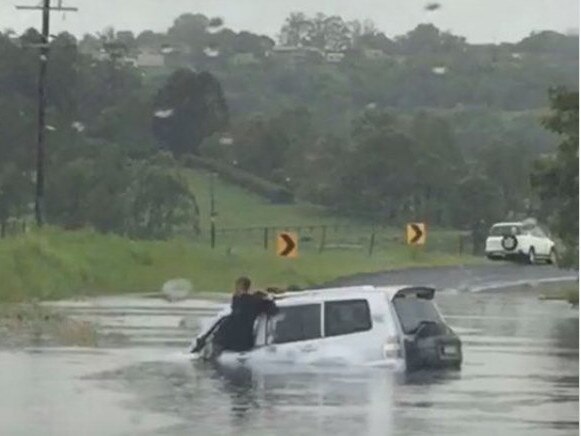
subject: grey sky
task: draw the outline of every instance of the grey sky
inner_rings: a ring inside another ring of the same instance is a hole
[[[536,30],[579,31],[579,0],[438,0],[443,8],[431,13],[424,10],[426,4],[435,0],[64,0],[64,5],[80,7],[80,12],[73,14],[53,13],[53,32],[65,30],[78,35],[88,32],[100,31],[108,25],[120,30],[132,30],[136,32],[146,29],[161,31],[167,29],[179,14],[189,12],[200,12],[210,16],[220,16],[224,18],[228,26],[236,30],[249,30],[275,37],[287,14],[293,11],[303,11],[309,13],[322,12],[326,14],[337,14],[348,20],[370,18],[389,36],[403,34],[422,22],[432,22],[440,28],[467,37],[470,42],[493,42],[518,40]],[[32,26],[39,27],[40,13],[15,11],[14,4],[37,5],[41,0],[0,0],[0,29],[12,28],[18,31]]]

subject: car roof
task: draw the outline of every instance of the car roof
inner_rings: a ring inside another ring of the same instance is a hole
[[[504,226],[522,226],[525,224],[522,222],[499,222],[501,223],[496,223],[491,227]]]
[[[361,286],[342,287],[318,289],[288,292],[274,296],[278,304],[287,305],[314,303],[319,303],[325,301],[333,301],[374,297],[382,293],[390,302],[395,297],[397,293],[403,290],[420,289],[427,289],[426,287],[405,285],[396,285],[380,287],[366,285]]]

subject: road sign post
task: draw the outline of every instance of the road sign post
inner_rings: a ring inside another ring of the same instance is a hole
[[[375,244],[375,229],[372,229],[372,232],[370,238],[368,254],[370,257],[373,253]]]
[[[321,234],[321,238],[319,246],[319,253],[323,252],[325,248],[326,242],[327,226],[323,226],[322,229]]]
[[[282,232],[277,234],[277,239],[276,250],[277,256],[285,258],[298,258],[298,234],[295,232]]]

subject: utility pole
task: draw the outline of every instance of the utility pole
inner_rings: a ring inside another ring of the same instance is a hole
[[[37,225],[40,227],[44,224],[44,192],[45,170],[45,151],[46,109],[47,100],[46,93],[46,87],[48,64],[50,27],[50,15],[51,11],[76,12],[77,8],[62,6],[62,0],[59,0],[58,6],[52,8],[49,0],[42,0],[42,5],[36,6],[15,6],[19,10],[25,10],[42,11],[42,28],[40,48],[40,64],[38,84],[38,110],[36,158],[36,177],[35,200],[35,217]]]
[[[216,238],[216,233],[215,220],[217,214],[215,208],[215,201],[214,182],[217,175],[216,173],[210,173],[210,212],[211,226],[210,230],[211,246],[212,249],[215,248]]]

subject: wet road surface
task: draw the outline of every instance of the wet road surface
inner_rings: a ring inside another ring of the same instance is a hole
[[[331,282],[328,286],[340,285],[344,286],[364,284],[375,285],[403,284],[424,285],[432,286],[438,289],[450,289],[476,291],[487,290],[502,287],[556,282],[574,280],[578,278],[578,273],[559,269],[549,265],[531,265],[501,262],[489,262],[483,265],[465,266],[456,266],[432,268],[405,269],[376,274],[364,274]]]
[[[183,322],[184,317],[207,316],[215,310],[214,303],[197,301],[170,303],[159,300],[125,297],[61,303],[60,307],[72,316],[94,321],[105,336],[99,348],[58,348],[38,347],[15,351],[0,351],[0,435],[230,435],[305,435],[322,434],[345,435],[570,435],[578,434],[578,333],[579,311],[563,302],[539,300],[533,292],[476,293],[451,290],[437,293],[437,301],[449,323],[463,339],[465,361],[461,372],[441,373],[418,373],[410,376],[396,375],[384,370],[333,367],[321,368],[274,366],[232,371],[192,361],[183,351],[191,339],[193,330],[190,322]]]

